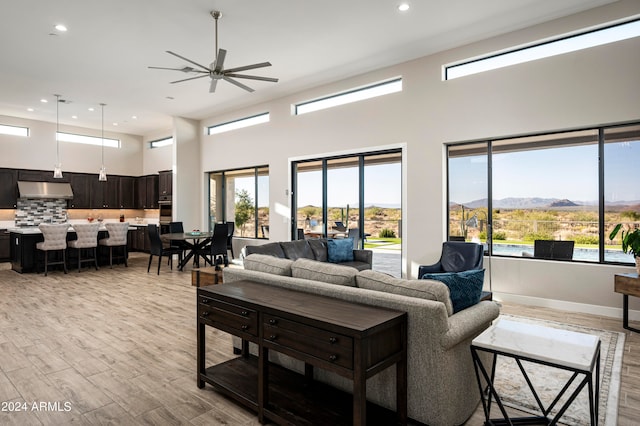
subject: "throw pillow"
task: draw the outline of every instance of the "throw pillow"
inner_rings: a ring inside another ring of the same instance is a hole
[[[282,242],[281,245],[285,255],[285,257],[291,260],[295,260],[301,258],[314,259],[314,255],[312,250],[306,240],[296,240],[288,242]]]
[[[440,281],[449,287],[450,295],[453,306],[454,313],[458,312],[468,307],[476,304],[480,301],[484,278],[484,269],[480,270],[472,270],[460,272],[438,273],[425,273],[420,279],[430,279]]]
[[[317,261],[328,262],[327,245],[327,240],[319,238],[311,238],[306,240],[311,248]]]
[[[345,238],[343,239],[328,239],[327,241],[328,261],[332,263],[350,262],[354,260],[353,251],[353,238]]]

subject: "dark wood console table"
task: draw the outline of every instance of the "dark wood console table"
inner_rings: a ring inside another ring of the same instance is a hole
[[[407,313],[347,302],[342,300],[245,281],[228,284],[198,288],[197,383],[201,389],[207,382],[217,390],[257,412],[260,422],[272,421],[279,424],[351,424],[355,425],[376,424],[407,424]],[[205,326],[211,326],[243,339],[243,354],[226,362],[205,367]],[[394,364],[396,368],[396,409],[395,413],[366,401],[366,380]],[[353,381],[353,396],[313,380],[313,367],[328,370]],[[305,362],[305,374],[299,374],[268,361],[270,349]],[[258,344],[258,357],[249,354],[247,341]]]
[[[614,279],[614,291],[623,294],[623,328],[640,333],[640,330],[629,326],[628,321],[629,303],[628,299],[629,295],[636,297],[640,297],[640,279],[638,273],[631,273],[629,274],[615,274]]]

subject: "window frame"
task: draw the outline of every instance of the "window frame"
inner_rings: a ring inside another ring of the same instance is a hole
[[[30,135],[30,127],[12,125],[6,124],[0,124],[0,135],[26,137],[28,138]],[[17,129],[23,130],[22,135]],[[12,131],[10,129],[16,129]]]
[[[227,132],[253,126],[270,122],[270,112],[265,112],[221,123],[210,126],[207,127],[207,135],[213,135]],[[257,119],[264,117],[264,120],[259,120]]]
[[[121,148],[121,139],[105,138],[87,135],[64,132],[56,132],[57,137],[59,142],[71,143],[88,145],[99,146],[103,146],[103,143],[105,148]]]
[[[170,136],[158,139],[149,142],[149,148],[152,149],[160,148],[173,145],[174,141],[173,140],[173,136]]]

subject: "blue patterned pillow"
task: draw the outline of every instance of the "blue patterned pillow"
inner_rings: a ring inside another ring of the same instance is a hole
[[[449,287],[452,304],[454,313],[458,312],[466,308],[476,304],[480,301],[482,292],[484,277],[484,269],[480,270],[472,270],[460,272],[436,273],[426,273],[422,275],[421,279],[430,279],[442,282]]]
[[[328,239],[327,241],[328,261],[332,263],[337,263],[353,261],[354,260],[353,251],[353,238],[345,238],[343,239]]]

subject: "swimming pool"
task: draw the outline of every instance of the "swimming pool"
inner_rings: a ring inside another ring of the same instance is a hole
[[[499,255],[519,257],[523,257],[523,252],[529,253],[532,257],[533,253],[533,245],[507,244],[493,244],[493,255]],[[574,250],[573,260],[594,262],[598,262],[599,258],[599,249],[582,248],[576,247]],[[621,250],[605,250],[605,260],[611,262],[636,263],[632,255],[623,253]]]

